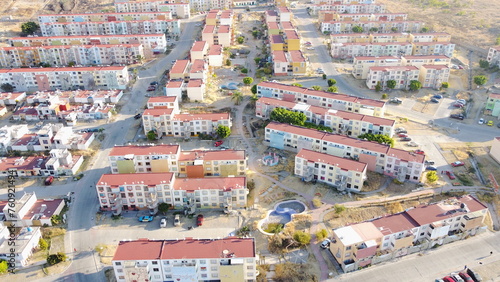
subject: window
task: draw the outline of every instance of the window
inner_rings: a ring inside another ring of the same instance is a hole
[[[121,262],[115,262],[115,265],[120,266],[121,264]]]

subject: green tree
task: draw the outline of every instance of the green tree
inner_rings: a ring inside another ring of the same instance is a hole
[[[171,207],[171,204],[165,203],[163,202],[158,205],[158,210],[164,215],[166,214]]]
[[[244,43],[244,37],[240,36],[237,38],[237,43],[240,44]]]
[[[387,93],[383,93],[381,99],[388,99],[388,94]]]
[[[298,230],[294,232],[293,236],[294,240],[298,242],[301,246],[304,246],[309,244],[311,240],[311,236],[310,234],[300,230]]]
[[[322,241],[324,239],[328,237],[328,233],[326,229],[322,229],[316,233],[316,237],[318,241]]]
[[[62,217],[59,215],[54,215],[51,217],[51,221],[52,225],[59,225],[62,221]]]
[[[488,80],[486,76],[482,75],[477,75],[479,76],[474,76],[473,79],[475,84],[479,86],[481,86],[487,83]]]
[[[36,22],[29,21],[22,24],[21,27],[22,33],[29,35],[30,35],[36,32],[40,27]]]
[[[76,62],[74,61],[70,61],[68,64],[69,67],[72,67],[76,65]]]
[[[320,90],[323,88],[321,86],[315,85],[311,87],[313,90]]]
[[[417,80],[414,80],[410,81],[410,90],[415,91],[419,90],[422,86],[422,84]]]
[[[39,240],[39,248],[42,250],[47,250],[49,246],[47,241],[45,239],[41,238]]]
[[[53,254],[48,256],[47,259],[47,263],[51,264],[49,265],[54,265],[60,262],[62,262],[66,261],[67,257],[63,252],[58,252],[57,254]]]
[[[239,105],[242,101],[243,100],[243,96],[241,92],[237,91],[235,91],[232,96],[231,99],[232,100],[235,102],[235,105]]]
[[[253,79],[252,77],[245,77],[243,78],[243,82],[245,85],[249,85],[252,84],[254,80]]]
[[[375,91],[380,92],[382,90],[382,86],[380,81],[378,81],[375,87]]]
[[[425,33],[429,32],[429,28],[428,27],[424,27],[421,29],[421,33]]]
[[[482,58],[479,62],[480,67],[485,69],[489,68],[489,62],[486,60],[482,60]]]
[[[395,88],[397,83],[396,82],[395,80],[389,80],[385,83],[387,83],[387,87],[391,89],[394,89]]]
[[[347,208],[343,205],[339,204],[335,204],[334,207],[335,213],[338,214],[339,214],[345,211],[346,209]]]
[[[374,141],[381,144],[385,144],[391,146],[389,147],[393,147],[394,145],[394,139],[388,136],[380,134],[364,133],[366,134],[359,135],[358,138],[363,139],[365,139],[369,141]]]
[[[2,91],[7,92],[12,92],[14,89],[13,85],[12,85],[9,83],[4,83],[0,85],[0,89],[2,89]]]
[[[338,93],[338,88],[335,86],[332,86],[328,87],[326,91],[329,92],[334,93]]]
[[[390,29],[392,30],[390,31],[394,32],[398,32],[398,28],[394,27]]]
[[[328,78],[327,83],[329,87],[332,86],[336,85],[336,83],[337,83],[335,79],[329,79]]]
[[[258,64],[260,63],[261,59],[262,58],[257,57],[255,58],[254,59],[255,63]]]
[[[256,102],[259,98],[257,95],[258,94],[252,94],[250,98],[250,102],[251,101],[254,106]]]
[[[443,82],[441,87],[444,88],[449,88],[449,83],[447,82]]]
[[[1,260],[0,263],[0,274],[2,274],[7,273],[8,269],[8,264],[6,260]]]
[[[429,183],[433,183],[437,181],[438,180],[438,176],[436,172],[437,171],[430,171],[426,173],[426,178]]]
[[[252,31],[252,35],[254,38],[258,38],[260,35],[260,31],[256,30],[254,30]]]
[[[248,69],[246,68],[242,68],[241,71],[241,73],[245,73],[244,74],[248,73]]]
[[[250,89],[253,94],[257,94],[257,85],[256,84],[252,86],[251,89]]]
[[[282,123],[292,124],[300,126],[304,125],[304,124],[307,119],[306,115],[303,113],[296,112],[281,108],[276,108],[270,113],[270,118],[272,121],[276,121]]]
[[[327,79],[327,75],[325,74],[322,75],[323,80],[326,80]]]
[[[231,60],[230,59],[226,59],[226,64],[225,62],[226,66],[231,66]]]
[[[290,85],[294,86],[303,87],[303,85],[299,83],[293,83]]]
[[[360,26],[354,26],[352,29],[353,32],[356,33],[362,33],[364,31],[362,27]]]
[[[377,32],[378,32],[378,28],[374,27],[373,27],[369,29],[369,31],[374,33]]]
[[[147,139],[151,141],[152,141],[156,140],[157,136],[155,132],[155,131],[152,130],[148,132],[147,135]]]
[[[140,55],[138,55],[137,54],[136,59],[139,63],[143,63],[142,62],[144,59],[144,57]]]
[[[227,126],[219,124],[216,130],[217,135],[218,135],[220,139],[221,137],[222,139],[226,138],[231,135],[231,129]]]

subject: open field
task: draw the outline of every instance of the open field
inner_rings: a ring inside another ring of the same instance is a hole
[[[388,11],[393,12],[402,12],[409,13],[409,20],[421,20],[425,22],[427,27],[434,31],[447,32],[452,34],[452,41],[465,47],[469,48],[473,45],[482,48],[487,48],[495,43],[496,39],[500,33],[500,19],[498,15],[500,11],[500,1],[482,0],[477,0],[473,1],[469,0],[379,0],[377,3],[385,4]]]

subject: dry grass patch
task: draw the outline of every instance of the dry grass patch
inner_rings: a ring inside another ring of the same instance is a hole
[[[380,188],[380,187],[384,182],[386,178],[382,174],[369,171],[367,174],[367,180],[366,180],[362,190],[363,192],[367,192],[376,190]]]
[[[386,207],[382,206],[373,206],[375,207],[357,208],[348,208],[343,212],[339,214],[334,211],[327,213],[324,217],[324,221],[330,229],[336,228],[350,224],[364,221],[387,213]]]

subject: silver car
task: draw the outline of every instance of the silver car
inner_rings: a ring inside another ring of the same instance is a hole
[[[179,226],[180,224],[180,215],[178,214],[176,214],[174,218],[174,226]]]

